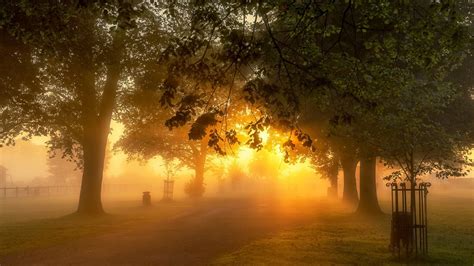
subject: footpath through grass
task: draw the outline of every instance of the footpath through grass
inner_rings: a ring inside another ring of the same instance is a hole
[[[324,211],[312,224],[293,230],[282,232],[265,239],[258,240],[236,251],[217,258],[213,263],[228,265],[303,265],[308,264],[337,265],[341,264],[350,265],[378,265],[407,264],[460,265],[473,265],[473,249],[474,209],[471,198],[443,198],[439,197],[431,199],[429,213],[429,257],[421,260],[413,261],[401,261],[391,255],[388,248],[390,233],[390,215],[385,216],[376,220],[361,219],[340,208],[334,208]]]

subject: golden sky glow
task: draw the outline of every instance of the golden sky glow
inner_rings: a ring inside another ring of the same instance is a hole
[[[270,172],[271,177],[265,177],[264,179],[275,179],[280,189],[279,193],[292,194],[324,194],[328,185],[327,180],[321,178],[312,167],[309,160],[293,164],[284,163],[284,152],[280,145],[289,137],[285,134],[281,134],[273,130],[267,129],[260,133],[264,147],[261,151],[256,151],[243,144],[232,148],[225,157],[212,155],[208,157],[210,163],[224,167],[222,176],[229,175],[229,168],[233,163],[237,163],[241,171],[249,178],[259,179],[259,173],[254,173],[255,170]],[[46,165],[47,155],[44,145],[48,137],[35,137],[31,140],[32,144],[40,145],[33,149],[19,143],[18,147],[8,147],[0,149],[0,164],[6,166],[9,170],[13,180],[26,185],[34,178],[48,176],[48,170]],[[163,160],[158,156],[146,162],[128,161],[127,155],[119,151],[113,153],[109,161],[107,170],[104,174],[105,182],[118,183],[139,183],[154,182],[158,187],[166,176]],[[123,125],[112,121],[112,129],[109,140],[112,145],[118,140],[123,132]],[[193,176],[194,172],[190,169],[183,169],[174,176],[178,183],[182,185]],[[212,169],[206,173],[206,186],[211,190],[217,188],[217,174]],[[28,162],[30,167],[24,168],[24,162]],[[470,153],[471,158],[474,158],[474,153]],[[257,166],[251,163],[258,161]],[[246,132],[240,132],[244,137]]]

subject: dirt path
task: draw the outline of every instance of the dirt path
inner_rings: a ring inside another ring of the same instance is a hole
[[[240,200],[225,200],[200,205],[188,213],[168,220],[153,221],[144,225],[136,226],[125,231],[80,239],[61,245],[8,256],[2,259],[4,265],[69,265],[73,264],[94,265],[202,265],[208,264],[218,255],[235,250],[252,241],[269,235],[278,231],[293,228],[311,222],[320,207],[316,202],[301,201],[295,202]]]

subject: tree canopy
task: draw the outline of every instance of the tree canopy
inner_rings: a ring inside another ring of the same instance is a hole
[[[112,119],[125,124],[126,130],[120,144],[127,151],[149,158],[157,154],[169,159],[175,158],[204,172],[205,155],[208,146],[223,156],[233,145],[244,144],[256,149],[262,149],[261,133],[270,127],[290,134],[282,146],[289,162],[292,154],[314,157],[315,164],[329,167],[335,165],[333,158],[371,161],[377,155],[389,165],[400,168],[411,182],[420,174],[435,172],[442,177],[463,174],[460,165],[471,164],[466,156],[472,146],[473,126],[472,72],[473,26],[471,5],[462,1],[273,1],[81,1],[70,3],[52,0],[43,2],[25,1],[6,1],[0,8],[0,50],[5,59],[0,64],[0,145],[11,145],[19,134],[27,138],[36,135],[49,136],[48,146],[53,150],[60,150],[83,169],[81,196],[78,211],[85,213],[102,213],[101,188],[107,142]],[[252,118],[236,122],[243,109],[252,110]],[[247,134],[248,141],[241,141],[242,130]]]

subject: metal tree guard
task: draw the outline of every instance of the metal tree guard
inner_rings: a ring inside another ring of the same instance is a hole
[[[428,253],[427,209],[427,200],[428,188],[432,185],[426,182],[422,182],[418,184],[414,183],[409,187],[404,183],[399,183],[393,182],[386,185],[391,188],[392,215],[391,228],[391,239],[390,248],[394,254],[398,252],[399,258],[402,249],[405,249],[407,257],[413,255],[418,256],[418,254],[425,255]]]
[[[172,201],[173,199],[173,194],[174,180],[167,179],[165,180],[164,181],[164,187],[163,200],[166,201]]]

